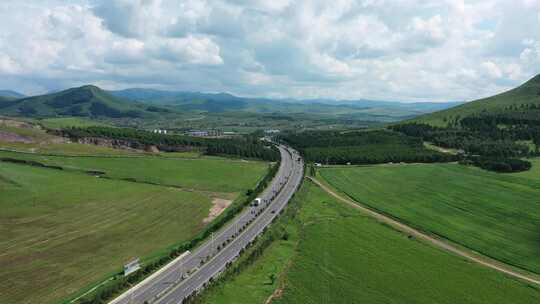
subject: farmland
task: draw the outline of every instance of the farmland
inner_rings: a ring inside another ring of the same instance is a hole
[[[37,161],[44,164],[59,166],[69,169],[87,171],[103,171],[105,177],[117,179],[128,179],[134,181],[153,183],[191,189],[216,192],[238,192],[245,191],[254,185],[264,173],[268,165],[264,162],[235,160],[214,158],[200,158],[196,159],[152,156],[119,156],[115,157],[105,156],[88,157],[82,156],[64,156],[9,152],[0,152],[0,157],[30,160]]]
[[[491,270],[475,265],[406,236],[365,216],[360,212],[338,202],[310,182],[306,182],[291,204],[299,211],[293,219],[287,213],[278,223],[285,226],[289,236],[287,240],[276,240],[257,261],[236,277],[210,290],[201,300],[205,303],[264,303],[277,286],[282,293],[271,302],[273,303],[385,303],[534,303],[540,300],[540,290],[511,279]],[[269,281],[269,277],[274,272],[279,277],[274,284]]]
[[[540,202],[538,198],[538,188],[540,184],[540,171],[537,165],[529,172],[510,174],[499,174],[454,164],[418,164],[416,165],[388,165],[347,168],[341,167],[327,168],[320,170],[320,175],[331,185],[361,203],[397,218],[416,228],[433,233],[481,253],[504,262],[540,274],[540,246],[538,242],[538,233],[540,229]],[[538,165],[538,159],[532,162]]]
[[[148,260],[167,253],[170,247],[188,240],[198,234],[206,225],[213,199],[218,198],[233,200],[244,196],[247,189],[252,189],[260,178],[267,172],[268,163],[203,157],[194,159],[182,157],[140,156],[74,156],[8,152],[2,150],[0,157],[12,159],[38,161],[43,164],[61,166],[62,170],[5,162],[0,162],[0,253],[0,266],[3,270],[0,276],[0,303],[55,303],[119,271],[126,260],[136,256]],[[85,171],[102,171],[106,173],[98,177]]]

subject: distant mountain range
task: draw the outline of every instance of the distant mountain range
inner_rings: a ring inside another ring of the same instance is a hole
[[[22,98],[26,96],[22,94],[14,91],[8,90],[0,90],[0,97],[15,98]]]
[[[294,115],[307,115],[319,117],[347,120],[378,121],[385,122],[401,120],[455,106],[460,103],[436,103],[432,102],[418,103],[405,103],[386,101],[364,100],[347,100],[313,99],[307,100],[258,98],[240,97],[225,93],[178,92],[147,89],[129,89],[117,91],[105,91],[95,86],[89,85],[44,95],[29,97],[13,97],[23,95],[11,92],[9,97],[0,97],[0,114],[17,116],[44,117],[71,116],[113,118],[157,118],[166,115],[197,113],[205,113],[212,115],[241,112],[259,114],[271,114],[288,115],[292,119]]]
[[[444,102],[440,103],[434,102],[419,102],[409,103],[394,101],[384,101],[361,99],[355,100],[317,99],[278,99],[260,98],[240,97],[227,93],[206,93],[194,92],[172,91],[165,91],[150,89],[145,89],[134,88],[130,89],[115,91],[109,91],[112,95],[138,101],[159,103],[173,105],[181,105],[191,103],[196,100],[200,104],[204,104],[207,102],[212,102],[216,104],[225,103],[233,108],[244,107],[251,103],[256,103],[260,105],[267,105],[270,103],[274,105],[278,103],[285,104],[315,104],[335,106],[364,107],[396,107],[412,109],[419,111],[435,111],[455,106],[463,103],[461,102]]]
[[[262,98],[240,97],[225,93],[176,92],[172,91],[164,91],[149,89],[128,89],[119,91],[109,91],[112,95],[136,101],[170,106],[182,111],[202,111],[212,113],[218,113],[238,111],[265,114],[274,113],[286,115],[319,115],[342,119],[388,122],[405,119],[455,106],[461,104],[457,102],[438,103],[430,102],[407,103],[387,101],[365,100],[348,100],[314,99],[299,100],[295,99],[276,99]]]

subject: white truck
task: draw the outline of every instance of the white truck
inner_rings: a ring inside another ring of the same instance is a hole
[[[261,198],[257,198],[252,202],[251,206],[256,207],[257,207],[261,204],[262,200]]]

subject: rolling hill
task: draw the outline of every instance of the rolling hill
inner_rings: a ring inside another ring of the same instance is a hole
[[[139,103],[135,103],[112,95],[95,86],[88,85],[82,87],[74,88],[56,93],[13,100],[6,100],[0,103],[0,114],[15,116],[38,117],[74,116],[83,117],[122,118],[142,118],[155,116],[156,112],[168,112],[168,109],[153,106],[149,106]]]
[[[419,103],[405,103],[390,101],[362,100],[307,99],[303,100],[295,99],[275,99],[252,97],[240,97],[227,93],[212,93],[169,91],[133,88],[119,91],[110,91],[111,95],[141,102],[173,106],[183,111],[201,111],[210,113],[243,112],[264,114],[275,113],[291,115],[298,114],[306,114],[323,115],[345,119],[384,121],[396,121],[448,108],[460,103],[444,103],[423,102]]]
[[[18,98],[23,98],[26,96],[22,94],[11,90],[0,90],[0,97]]]
[[[540,75],[538,75],[518,87],[503,93],[490,97],[477,100],[452,108],[421,116],[411,121],[430,124],[436,126],[447,126],[450,122],[463,119],[463,118],[471,115],[484,113],[495,114],[502,112],[511,108],[519,108],[523,105],[528,106],[540,106]]]

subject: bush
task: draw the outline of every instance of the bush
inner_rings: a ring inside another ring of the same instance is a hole
[[[487,158],[483,157],[477,157],[472,160],[472,162],[474,165],[486,170],[502,173],[506,173],[519,172],[530,170],[533,165],[529,162],[524,160],[508,158],[508,159]]]

